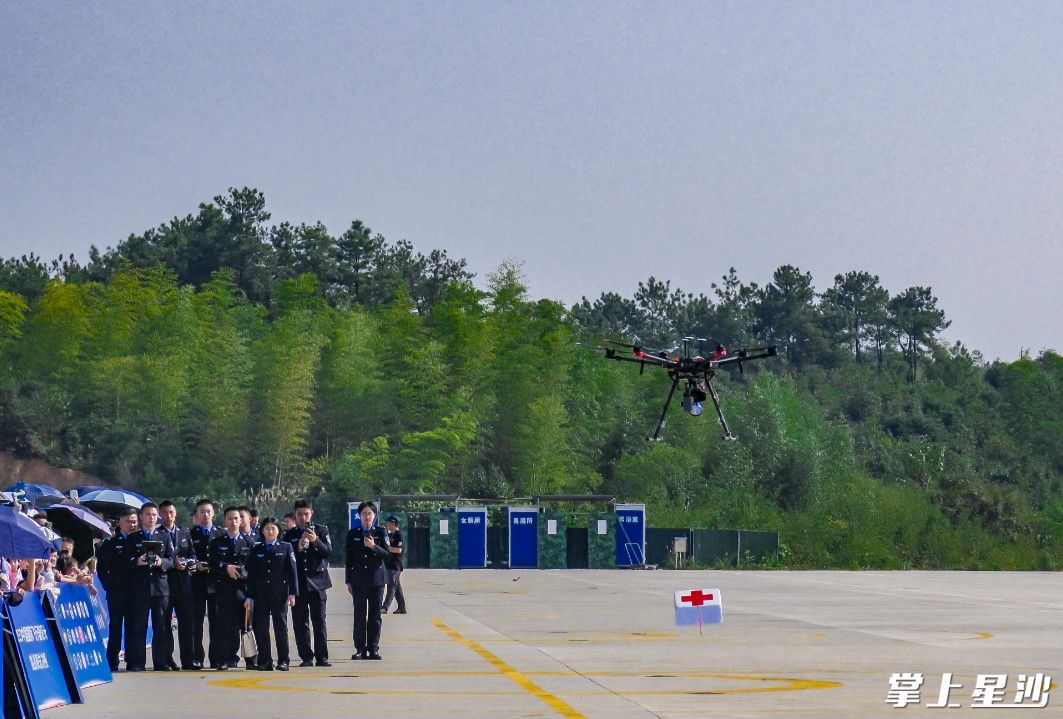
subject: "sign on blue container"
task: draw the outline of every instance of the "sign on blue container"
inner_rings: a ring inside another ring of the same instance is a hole
[[[537,546],[538,542],[538,534],[537,527],[538,511],[536,507],[509,507],[509,568],[538,568]]]
[[[458,511],[458,563],[460,568],[486,568],[487,524],[487,512],[485,507],[460,507]]]
[[[106,627],[106,619],[94,609],[87,586],[67,583],[60,585],[58,596],[50,593],[51,610],[58,624],[78,686],[83,689],[112,681],[112,675],[106,659],[103,637]]]
[[[645,504],[619,504],[615,506],[616,521],[616,565],[620,567],[629,566],[640,566],[645,564]]]
[[[34,704],[40,710],[61,706],[80,700],[80,696],[73,697],[64,675],[64,669],[60,655],[64,648],[54,643],[40,598],[37,593],[28,593],[19,605],[7,608],[11,631],[14,635],[18,661],[21,667]]]

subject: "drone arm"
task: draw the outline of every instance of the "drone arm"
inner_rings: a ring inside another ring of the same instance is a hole
[[[741,371],[744,362],[762,359],[778,355],[776,347],[772,346],[771,347],[743,349],[711,361],[712,367],[721,367],[737,363]]]
[[[660,416],[654,433],[650,440],[653,441],[659,441],[661,432],[665,424],[667,412],[671,401],[679,383],[680,379],[678,373],[673,375],[673,382],[664,405],[662,412]]]
[[[606,349],[606,358],[619,361],[637,363],[643,366],[648,365],[670,368],[675,367],[676,361],[669,359],[644,353],[640,355],[626,355],[616,354],[613,350]]]

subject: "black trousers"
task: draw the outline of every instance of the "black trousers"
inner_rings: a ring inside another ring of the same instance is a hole
[[[354,610],[354,629],[353,634],[355,650],[359,653],[365,652],[374,653],[379,652],[379,642],[382,624],[381,615],[381,608],[384,595],[384,586],[364,587],[353,586],[352,591]]]
[[[270,643],[269,626],[272,620],[273,630],[277,648],[277,662],[286,664],[290,662],[288,632],[288,605],[286,598],[281,600],[255,600],[253,610],[253,623],[254,633],[258,649],[258,666],[272,665],[272,655]]]
[[[401,611],[406,611],[406,605],[401,584],[401,579],[402,567],[396,568],[388,568],[388,581],[387,592],[382,605],[384,611],[389,610],[393,597],[397,603],[397,609]]]
[[[142,669],[146,668],[146,636],[149,616],[153,627],[152,654],[153,667],[159,669],[168,666],[172,659],[172,634],[170,628],[170,617],[166,612],[169,605],[169,595],[155,596],[134,595],[132,603],[125,648],[127,668]]]
[[[327,634],[325,621],[326,609],[326,593],[313,590],[308,590],[296,596],[296,603],[292,610],[293,626],[299,658],[303,661],[316,660],[320,662],[328,660]],[[313,648],[311,648],[310,633],[310,622],[313,622]]]
[[[243,601],[233,593],[219,593],[215,595],[217,622],[217,630],[211,632],[211,640],[212,654],[216,641],[218,665],[239,663],[240,633],[244,626],[245,611]]]
[[[119,658],[123,645],[123,636],[129,634],[130,625],[131,601],[127,595],[119,592],[116,587],[115,591],[107,592],[106,596],[109,619],[109,635],[106,652],[108,664],[112,671],[117,671],[119,667]]]
[[[193,643],[194,635],[192,600],[187,587],[181,587],[176,590],[172,588],[165,616],[170,617],[175,612],[178,624],[177,634],[178,632],[177,644],[180,654],[181,667],[188,668],[196,661],[202,661],[195,659]],[[169,621],[166,625],[166,632],[171,632]],[[172,633],[170,641],[173,648]],[[177,586],[178,581],[172,583]]]
[[[204,618],[209,622],[209,638],[210,642],[208,655],[210,666],[215,667],[219,664],[215,634],[218,624],[215,595],[209,592],[205,577],[201,582],[199,577],[192,577],[192,596],[191,600],[192,612],[192,647],[194,663],[203,664],[204,658],[203,638],[204,634]]]

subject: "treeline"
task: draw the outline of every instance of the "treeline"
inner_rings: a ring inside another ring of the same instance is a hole
[[[784,265],[765,287],[742,283],[733,269],[699,295],[650,278],[629,298],[610,292],[572,307],[528,297],[518,267],[503,265],[478,288],[464,263],[439,250],[419,255],[408,242],[390,243],[357,221],[337,237],[321,225],[269,225],[262,194],[246,187],[201,205],[198,212],[91,254],[87,262],[12,257],[0,267],[0,447],[161,496],[231,495],[252,490],[275,496],[309,495],[337,508],[349,498],[386,493],[442,492],[484,497],[596,492],[648,503],[655,525],[780,528],[794,566],[1053,567],[1063,566],[1063,358],[1054,353],[987,365],[959,344],[944,348],[936,337],[948,323],[929,288],[913,288],[891,296],[869,272],[848,272],[819,294],[809,274]],[[740,441],[724,443],[711,417],[690,418],[675,407],[660,445],[645,442],[666,392],[667,378],[605,361],[593,346],[603,337],[639,337],[645,345],[665,347],[687,333],[728,345],[777,343],[783,355],[720,380],[724,407]]]

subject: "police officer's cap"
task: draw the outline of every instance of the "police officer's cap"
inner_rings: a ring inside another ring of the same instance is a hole
[[[386,520],[388,522],[394,522],[397,526],[399,523],[399,518],[395,515],[389,515]]]

